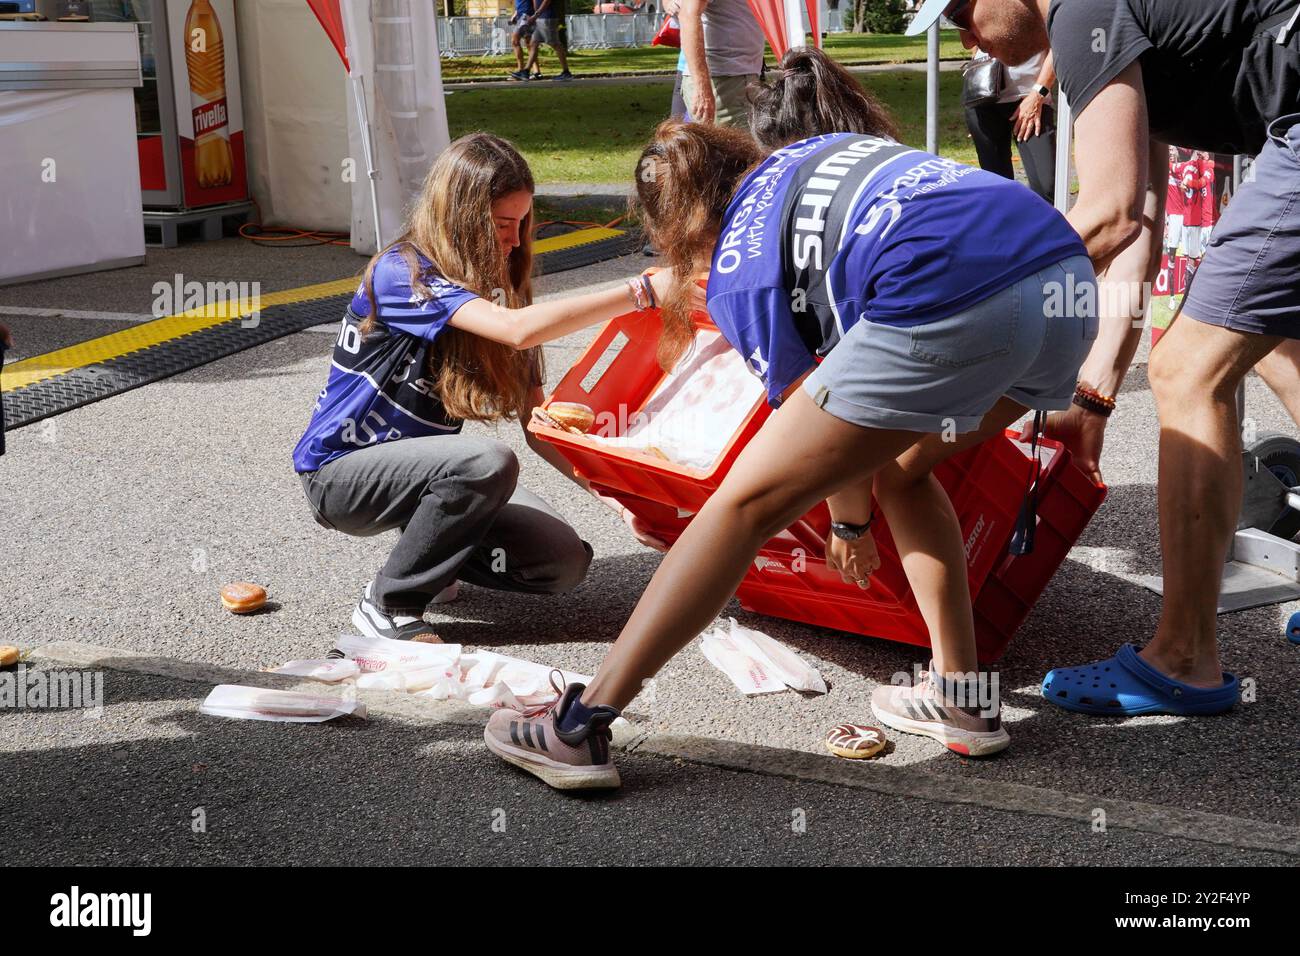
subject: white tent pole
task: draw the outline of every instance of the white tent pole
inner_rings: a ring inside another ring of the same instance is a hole
[[[939,82],[940,76],[939,51],[939,25],[937,20],[927,31],[927,48],[926,151],[937,155],[938,149]]]
[[[1070,196],[1070,173],[1072,149],[1072,112],[1063,90],[1057,87],[1057,119],[1054,206],[1063,213],[1069,212]]]
[[[350,72],[352,82],[364,157],[366,165],[374,218],[376,250],[383,250],[383,237],[377,184],[378,172],[375,166],[371,138],[371,130],[363,76]]]
[[[804,0],[783,0],[784,17],[786,29],[786,38],[790,49],[805,46],[804,17]]]

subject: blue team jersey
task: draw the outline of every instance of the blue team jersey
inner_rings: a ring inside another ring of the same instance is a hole
[[[448,415],[437,397],[429,373],[429,357],[435,341],[459,307],[479,296],[436,275],[431,264],[420,256],[424,280],[432,294],[426,299],[412,289],[408,264],[394,248],[381,257],[373,272],[373,289],[378,307],[378,322],[370,335],[362,336],[358,325],[370,314],[370,300],[361,286],[347,309],[333,353],[329,377],[316,402],[313,417],[293,454],[296,472],[310,472],[351,451],[396,439],[458,433],[463,422]]]
[[[724,214],[722,232],[715,248],[707,294],[709,316],[767,386],[770,404],[779,404],[781,393],[814,365],[860,320],[910,327],[950,316],[1050,264],[1073,255],[1087,255],[1083,241],[1055,208],[1019,183],[878,137],[837,133],[799,141],[773,153],[742,182]]]

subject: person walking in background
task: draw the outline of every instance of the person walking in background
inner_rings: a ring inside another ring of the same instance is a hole
[[[515,0],[515,12],[509,21],[513,28],[511,32],[511,44],[516,63],[516,70],[508,75],[513,80],[528,80],[530,76],[529,70],[525,68],[525,49],[531,50],[531,44],[535,31],[535,24],[532,19],[534,12],[534,0]]]
[[[535,10],[526,22],[536,27],[531,42],[530,56],[525,72],[535,79],[541,78],[537,65],[541,43],[547,43],[555,52],[562,71],[556,78],[560,80],[572,80],[573,76],[568,67],[567,58],[567,36],[565,0],[537,0]]]
[[[1054,111],[1050,102],[1055,76],[1052,57],[1049,50],[1015,66],[1004,64],[1007,80],[1005,90],[997,100],[965,108],[966,123],[976,149],[980,168],[1010,178],[1015,179],[1010,146],[1015,141],[1031,189],[1049,202],[1054,200],[1056,131]],[[975,47],[974,59],[990,56]]]
[[[762,70],[765,39],[760,26],[746,0],[681,0],[678,16],[680,22],[682,47],[686,62],[681,93],[691,121],[746,127],[749,121],[750,106],[746,91],[750,83],[757,81]]]
[[[684,120],[687,115],[687,108],[682,91],[686,65],[685,51],[679,48],[679,57],[677,63],[670,112],[670,118]],[[681,7],[681,0],[665,0],[662,7],[664,16],[670,18],[678,18]]]

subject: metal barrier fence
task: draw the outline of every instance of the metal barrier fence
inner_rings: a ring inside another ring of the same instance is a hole
[[[566,20],[569,49],[598,49],[648,46],[658,29],[659,17],[645,14],[594,14],[568,16]],[[492,18],[455,17],[438,19],[438,44],[443,57],[505,54],[510,52],[510,37],[513,27],[508,23],[509,17]]]
[[[600,49],[638,47],[650,44],[659,26],[660,14],[623,14],[572,15],[566,18],[568,45],[570,49]],[[498,55],[509,53],[512,27],[505,16],[495,18],[439,17],[437,23],[439,49],[443,57]],[[842,9],[829,9],[824,30],[829,33],[844,32]]]

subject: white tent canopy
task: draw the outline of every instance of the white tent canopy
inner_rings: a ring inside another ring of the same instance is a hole
[[[391,241],[399,234],[408,203],[415,197],[432,162],[449,144],[449,139],[433,4],[419,0],[343,0],[341,7],[352,91],[348,99],[350,154],[357,166],[352,188],[352,249],[369,254]]]

